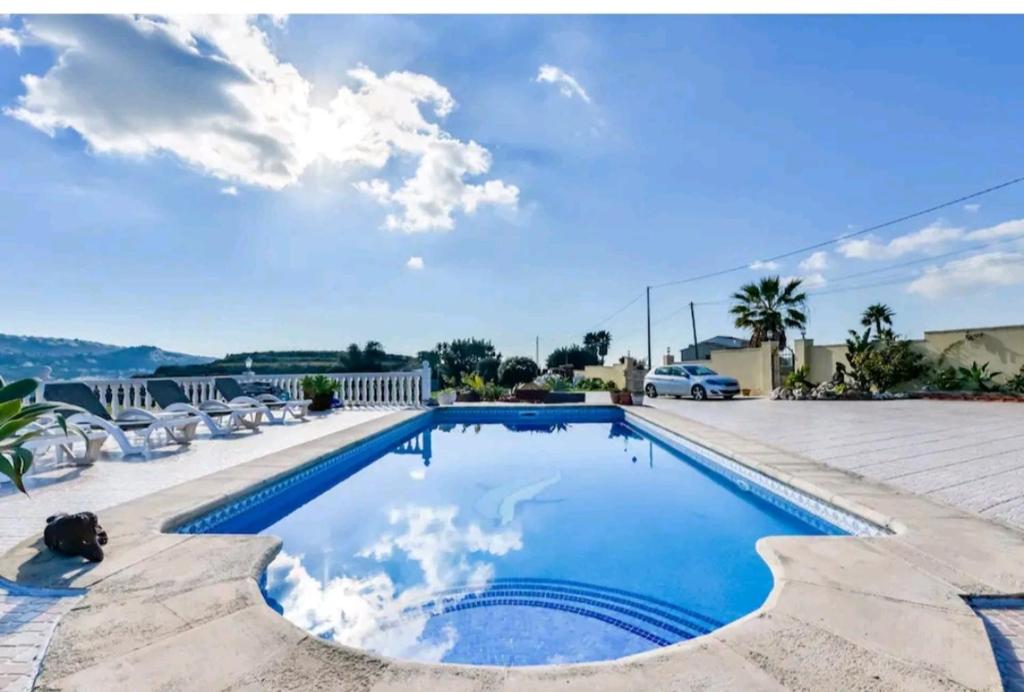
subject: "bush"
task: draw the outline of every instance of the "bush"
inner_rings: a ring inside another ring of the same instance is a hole
[[[808,379],[809,373],[809,367],[805,364],[794,370],[787,375],[784,382],[785,387],[791,389],[810,389],[815,385]]]
[[[857,382],[866,382],[869,387],[879,392],[889,391],[898,385],[918,379],[925,375],[928,370],[922,354],[912,349],[912,343],[906,340],[887,339],[880,342],[876,342],[872,348],[857,356],[856,362],[852,364]]]
[[[475,368],[475,372],[483,378],[485,382],[496,382],[498,379],[498,373],[500,368],[501,362],[500,358],[492,357],[487,357],[478,361]]]
[[[959,374],[956,368],[949,366],[937,367],[930,373],[928,384],[933,388],[942,391],[949,391],[959,389],[961,385]]]
[[[1006,384],[1006,389],[1012,392],[1017,393],[1024,394],[1024,366],[1022,366],[1019,372],[1008,380]]]
[[[463,375],[462,381],[463,387],[476,393],[482,401],[496,401],[502,398],[508,391],[508,390],[494,383],[485,382],[483,378],[477,373]]]
[[[548,368],[553,368],[564,365],[570,365],[576,370],[581,370],[590,365],[595,365],[599,364],[599,357],[596,351],[584,347],[577,344],[557,348],[547,358],[546,363]]]
[[[582,391],[608,391],[608,384],[611,384],[613,388],[615,383],[609,383],[599,378],[585,378],[576,383],[575,388]]]
[[[957,368],[961,385],[966,389],[982,392],[992,391],[997,388],[993,379],[1002,373],[999,371],[990,371],[988,361],[979,367],[978,362],[972,362],[971,368],[961,367]]]
[[[508,387],[514,387],[520,384],[531,382],[539,376],[540,370],[535,361],[527,357],[514,357],[503,361],[497,371],[497,380],[499,384]]]

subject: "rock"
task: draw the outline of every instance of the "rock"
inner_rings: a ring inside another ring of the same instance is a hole
[[[793,391],[793,398],[797,400],[804,400],[809,398],[809,390],[802,388],[798,388]]]
[[[773,389],[770,394],[770,400],[778,400],[782,398],[782,393],[784,388],[780,386]]]

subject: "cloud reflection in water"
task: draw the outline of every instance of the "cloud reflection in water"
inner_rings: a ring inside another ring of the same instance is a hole
[[[393,657],[438,662],[456,645],[457,632],[450,626],[426,641],[422,637],[431,613],[408,609],[433,600],[439,592],[467,584],[478,585],[482,590],[494,576],[494,565],[484,559],[473,559],[490,555],[498,557],[522,548],[522,533],[515,527],[488,532],[475,523],[457,527],[458,508],[454,506],[433,507],[410,506],[388,512],[388,524],[394,529],[356,555],[382,563],[402,560],[418,563],[422,582],[401,590],[384,570],[365,576],[334,576],[320,580],[310,575],[301,557],[282,551],[269,566],[267,572],[267,591],[282,607],[284,616],[291,622],[321,637],[354,647],[372,650]]]

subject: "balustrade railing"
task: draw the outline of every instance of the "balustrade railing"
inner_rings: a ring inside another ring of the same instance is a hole
[[[421,369],[413,371],[374,373],[331,373],[326,375],[338,384],[337,396],[345,407],[413,407],[421,405],[430,398],[430,366],[426,362]],[[159,409],[146,389],[146,378],[123,378],[119,379],[91,379],[75,380],[89,386],[115,417],[123,409],[131,407],[152,410]],[[293,399],[303,398],[301,381],[305,374],[255,374],[233,376],[241,383],[259,382],[268,384]],[[224,400],[216,390],[214,376],[204,377],[172,377],[147,379],[170,379],[179,384],[193,405],[209,400]],[[45,381],[36,395],[36,400],[44,399]]]

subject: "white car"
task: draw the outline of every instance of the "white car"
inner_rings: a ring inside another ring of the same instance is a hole
[[[655,368],[647,373],[644,380],[644,390],[647,396],[653,398],[661,395],[682,396],[689,396],[696,400],[704,400],[712,396],[730,399],[737,395],[740,390],[738,381],[734,378],[723,376],[704,366],[680,364]]]

